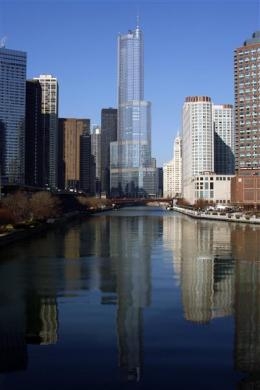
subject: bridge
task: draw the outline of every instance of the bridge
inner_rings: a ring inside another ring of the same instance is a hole
[[[123,206],[133,206],[146,205],[151,204],[158,205],[162,203],[167,204],[172,204],[172,199],[166,198],[110,198],[109,200],[116,206],[122,207]]]

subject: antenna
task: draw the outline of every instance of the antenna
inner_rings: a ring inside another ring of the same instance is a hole
[[[5,44],[7,39],[7,37],[5,36],[1,38],[0,41],[0,48],[5,48]]]

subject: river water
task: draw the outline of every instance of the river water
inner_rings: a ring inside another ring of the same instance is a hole
[[[0,250],[0,389],[153,389],[253,389],[260,388],[260,227],[233,223],[195,220],[173,212],[167,212],[157,208],[141,207],[103,213],[47,233],[43,236],[17,243]]]

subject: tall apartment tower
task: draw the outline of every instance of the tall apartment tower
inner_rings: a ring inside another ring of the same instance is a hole
[[[90,128],[87,133],[80,136],[80,189],[84,191],[87,195],[94,195],[95,191],[95,164],[94,157],[91,152],[91,141]]]
[[[101,190],[101,131],[100,126],[94,125],[91,132],[91,153],[94,158],[95,164],[95,192],[96,194],[100,194]]]
[[[58,83],[57,79],[51,75],[44,74],[34,78],[34,80],[38,80],[40,82],[42,89],[42,104],[43,126],[43,136],[44,140],[43,145],[44,149],[43,154],[44,185],[50,187],[57,187],[58,181]]]
[[[214,133],[214,170],[216,174],[234,174],[235,169],[234,150],[234,123],[233,106],[229,104],[224,104],[220,105],[213,105],[213,111]]]
[[[260,132],[259,128],[260,116],[259,87],[260,50],[260,30],[253,33],[252,38],[245,41],[243,46],[236,49],[234,55],[234,70],[235,92],[235,131],[236,135],[235,142],[235,164],[236,172],[241,175],[260,175]]]
[[[117,109],[113,108],[103,108],[101,111],[101,191],[109,195],[110,189],[110,143],[117,140]]]
[[[28,80],[26,83],[26,111],[25,134],[25,184],[32,186],[42,187],[44,185],[43,176],[43,144],[44,140],[43,136],[41,107],[42,103],[42,91],[41,84],[36,80]]]
[[[61,146],[62,150],[62,156],[64,171],[63,178],[64,176],[64,187],[72,189],[79,189],[80,185],[80,136],[87,133],[89,130],[89,119],[62,118],[59,118],[59,133],[63,141]]]
[[[151,115],[150,102],[144,100],[144,77],[143,54],[143,39],[142,32],[138,25],[134,30],[123,35],[119,35],[118,42],[118,119],[117,142],[111,142],[110,167],[110,187],[112,194],[119,196],[127,196],[132,197],[145,196],[156,193],[156,168],[153,168],[151,162]]]
[[[173,155],[173,159],[163,166],[163,193],[165,198],[172,198],[176,196],[180,196],[182,189],[182,141],[179,135],[174,139]]]
[[[182,151],[183,165],[183,186],[185,187],[187,183],[191,180],[192,176],[198,175],[204,172],[214,172],[214,132],[212,116],[212,102],[210,97],[204,96],[194,96],[192,97],[186,97],[183,109],[182,136],[182,143],[183,147]]]
[[[25,117],[26,83],[26,70],[27,56],[25,52],[8,49],[4,47],[0,47],[0,174],[2,177],[2,183],[24,183],[24,165]]]

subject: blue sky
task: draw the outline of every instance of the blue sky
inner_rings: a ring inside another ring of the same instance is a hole
[[[233,84],[233,52],[235,48],[241,46],[246,38],[250,37],[253,31],[260,29],[259,0],[168,0],[163,1],[145,0],[136,1],[116,0],[28,0],[0,0],[0,37],[7,36],[6,47],[26,51],[28,56],[27,69],[28,79],[43,73],[52,74],[58,78],[60,89],[59,117],[81,117],[90,118],[93,124],[100,123],[100,110],[105,107],[116,107],[117,97],[116,75],[117,69],[117,35],[135,27],[137,14],[140,14],[140,24],[144,34],[145,62],[145,99],[152,101],[152,150],[158,166],[171,159],[173,140],[181,124],[181,110],[186,95],[209,95],[215,104],[234,103]]]

